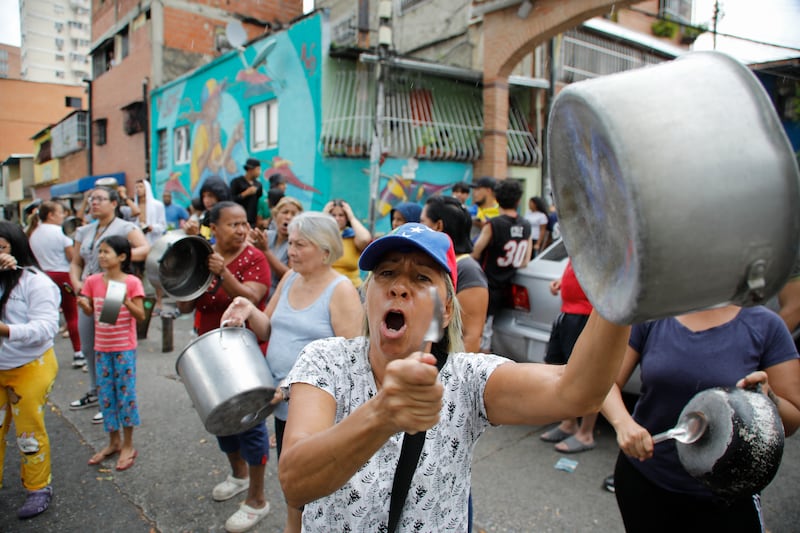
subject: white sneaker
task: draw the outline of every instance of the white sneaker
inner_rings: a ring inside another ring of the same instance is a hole
[[[94,415],[92,419],[92,423],[95,424],[102,424],[104,419],[102,411],[100,411]]]
[[[249,488],[249,478],[242,479],[233,477],[231,474],[224,481],[215,486],[212,492],[212,496],[215,501],[225,501],[246,490]]]
[[[263,508],[257,509],[251,507],[243,503],[240,507],[225,523],[225,530],[230,533],[242,533],[252,528],[268,514],[270,510],[270,505],[267,501]]]

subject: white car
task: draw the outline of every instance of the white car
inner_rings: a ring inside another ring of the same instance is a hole
[[[529,262],[526,267],[518,270],[513,279],[509,294],[508,306],[495,316],[493,325],[492,352],[519,362],[543,362],[553,323],[560,313],[561,299],[559,295],[553,295],[550,291],[549,284],[562,276],[568,259],[567,252],[562,240],[558,240]],[[638,395],[641,384],[638,365],[625,387],[623,391]]]

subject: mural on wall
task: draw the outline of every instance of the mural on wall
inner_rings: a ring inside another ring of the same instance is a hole
[[[256,41],[244,49],[230,52],[207,65],[152,92],[154,154],[152,174],[156,194],[171,190],[174,202],[186,206],[196,197],[207,177],[217,176],[228,182],[244,173],[243,166],[249,157],[258,158],[262,164],[262,179],[266,191],[270,175],[279,174],[285,177],[289,187],[288,192],[308,204],[319,190],[315,185],[315,158],[308,153],[319,125],[319,77],[318,58],[321,18],[318,14],[303,20],[287,30]]]
[[[152,92],[153,185],[157,196],[166,190],[172,192],[174,202],[187,207],[209,176],[216,175],[228,182],[243,173],[243,166],[249,156],[260,159],[265,192],[271,175],[280,173],[288,184],[286,194],[297,198],[309,209],[320,210],[332,198],[343,198],[351,204],[357,216],[367,224],[370,202],[377,202],[376,232],[388,231],[390,224],[388,214],[393,206],[403,201],[425,202],[429,195],[448,192],[453,183],[471,180],[472,166],[467,163],[386,159],[382,164],[378,196],[372,199],[370,192],[370,163],[367,158],[324,158],[319,149],[322,111],[323,71],[332,59],[320,52],[327,49],[327,18],[323,11],[296,22],[287,30],[253,42],[243,50],[230,52],[205,66]]]

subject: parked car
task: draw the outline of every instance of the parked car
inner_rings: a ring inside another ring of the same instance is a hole
[[[543,362],[553,323],[560,313],[561,301],[560,295],[554,295],[550,292],[549,283],[561,277],[566,266],[568,256],[563,241],[559,239],[537,256],[524,268],[517,270],[509,292],[507,307],[495,316],[493,327],[492,352],[519,362]],[[638,395],[641,384],[638,365],[625,387],[623,391]]]

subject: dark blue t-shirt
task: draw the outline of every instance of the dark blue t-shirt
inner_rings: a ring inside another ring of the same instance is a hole
[[[692,332],[674,318],[663,319],[633,326],[628,344],[640,354],[642,392],[633,412],[633,418],[653,435],[671,428],[675,425],[684,406],[699,391],[718,386],[734,386],[739,379],[754,371],[762,370],[799,356],[785,325],[778,315],[761,306],[741,309],[734,319],[722,325],[701,332]],[[651,481],[666,490],[710,497],[712,493],[687,473],[681,466],[673,439],[655,445],[654,457],[643,462],[629,458],[631,464]]]

